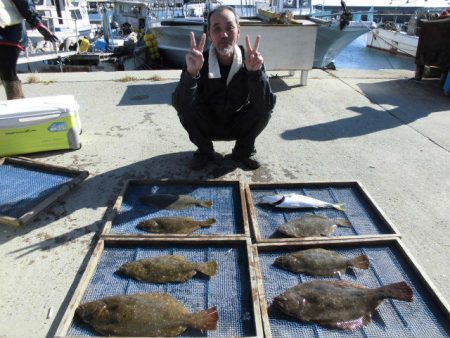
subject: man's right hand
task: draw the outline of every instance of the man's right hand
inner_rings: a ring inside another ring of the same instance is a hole
[[[194,32],[190,32],[190,40],[191,50],[187,53],[186,58],[187,72],[193,77],[197,77],[199,74],[204,62],[203,54],[203,50],[205,43],[206,39],[206,35],[207,34],[203,33],[201,38],[199,44],[196,43]]]

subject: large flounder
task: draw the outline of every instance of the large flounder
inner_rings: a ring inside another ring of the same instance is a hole
[[[347,220],[343,218],[337,218],[333,219],[320,215],[308,214],[285,223],[279,226],[278,231],[290,237],[307,237],[328,236],[333,233],[337,226],[350,227],[351,223]]]
[[[370,323],[372,314],[380,303],[385,299],[390,298],[410,302],[412,301],[413,294],[411,289],[406,282],[400,282],[373,289],[346,281],[329,281],[315,280],[294,286],[275,298],[273,302],[283,312],[304,322],[315,323],[328,327],[340,329],[354,330],[362,327]]]
[[[141,294],[123,295],[108,297],[80,305],[76,310],[76,314],[85,322],[92,326],[96,331],[102,334],[108,335],[142,337],[169,336],[176,336],[184,332],[188,327],[203,331],[204,330],[215,330],[217,325],[218,317],[217,311],[215,307],[195,313],[191,313],[180,303],[169,295],[162,293],[139,293]]]
[[[142,259],[126,263],[119,268],[118,272],[124,275],[131,277],[140,281],[155,283],[184,282],[190,279],[199,272],[209,277],[215,275],[217,269],[217,265],[216,261],[202,262],[192,262],[186,259],[185,257],[176,255],[167,255],[165,256],[161,256]]]
[[[334,251],[320,248],[314,248],[295,252],[288,255],[277,257],[273,264],[287,270],[296,273],[306,273],[315,276],[333,276],[345,273],[349,267],[354,267],[362,269],[368,269],[369,265],[369,260],[366,255],[362,255],[352,258],[348,258]]]
[[[213,218],[202,221],[198,221],[193,219],[189,217],[157,217],[151,219],[140,222],[137,227],[142,230],[153,233],[172,234],[190,234],[199,229],[203,227],[209,227],[217,221]]]
[[[188,195],[162,194],[152,194],[145,196],[141,197],[140,200],[143,203],[159,209],[176,210],[180,210],[190,208],[196,206],[207,208],[211,208],[213,202],[209,200],[198,200]]]

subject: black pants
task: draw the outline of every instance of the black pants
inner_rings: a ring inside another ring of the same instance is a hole
[[[216,114],[201,106],[195,108],[178,111],[178,115],[181,123],[188,133],[190,141],[195,144],[200,152],[205,153],[212,153],[214,150],[212,141],[224,140],[222,141],[237,140],[232,153],[244,156],[249,156],[255,152],[255,142],[256,138],[264,129],[267,125],[270,119],[272,111],[267,112],[259,111],[253,108],[250,103],[237,112],[222,115]]]
[[[19,80],[16,70],[16,66],[18,58],[20,53],[20,49],[14,46],[0,45],[0,76],[1,80],[6,81],[14,81]]]

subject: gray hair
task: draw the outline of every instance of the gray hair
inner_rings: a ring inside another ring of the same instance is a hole
[[[239,15],[238,15],[233,7],[226,5],[221,5],[216,7],[208,13],[207,20],[207,31],[209,31],[210,27],[211,20],[211,16],[215,13],[222,13],[223,11],[227,10],[231,11],[234,15],[235,19],[235,23],[239,26]]]

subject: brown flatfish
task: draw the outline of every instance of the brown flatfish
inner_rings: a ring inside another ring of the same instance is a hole
[[[202,221],[198,221],[193,219],[189,217],[158,217],[154,218],[140,222],[137,227],[142,230],[153,233],[174,234],[190,234],[199,229],[203,227],[209,227],[217,221],[213,218]]]
[[[217,325],[218,317],[216,307],[195,313],[191,313],[179,302],[166,293],[141,293],[139,294],[123,295],[108,297],[80,305],[76,310],[76,314],[85,322],[92,326],[98,332],[105,335],[142,337],[169,336],[177,336],[184,332],[188,327],[203,331],[204,330],[215,330]]]
[[[372,314],[380,303],[385,299],[390,298],[410,302],[412,301],[413,295],[412,290],[406,282],[400,282],[373,289],[346,281],[331,281],[315,280],[294,286],[275,298],[273,303],[283,312],[288,315],[296,318],[303,322],[312,323],[317,323],[323,326],[340,329],[349,330],[355,330],[369,324],[371,321]]]
[[[180,210],[190,208],[196,206],[207,208],[211,208],[212,204],[211,200],[198,200],[188,195],[162,194],[153,194],[141,197],[140,200],[143,203],[159,209],[176,210]]]
[[[190,279],[198,273],[198,272],[209,277],[215,275],[217,267],[216,261],[202,262],[198,263],[189,261],[185,257],[177,255],[167,255],[142,259],[126,263],[119,268],[118,272],[124,275],[131,277],[140,281],[155,283],[184,282]]]
[[[368,269],[369,265],[369,261],[367,255],[361,255],[354,258],[348,258],[334,251],[318,248],[314,248],[300,251],[276,258],[274,264],[286,270],[296,273],[306,273],[315,276],[333,276],[345,273],[349,267],[354,267],[362,269]]]
[[[333,233],[337,226],[343,226],[348,227],[352,225],[348,220],[341,218],[331,219],[321,215],[308,214],[299,218],[290,221],[279,226],[278,231],[290,237],[305,237],[328,236]]]

